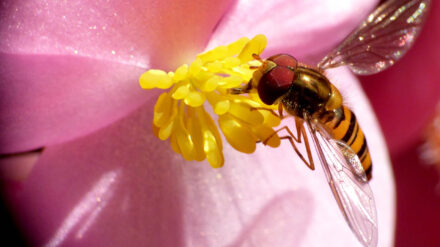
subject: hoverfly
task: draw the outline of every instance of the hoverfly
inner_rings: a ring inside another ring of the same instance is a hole
[[[360,242],[365,246],[376,246],[378,237],[376,210],[373,195],[368,183],[371,178],[372,164],[366,140],[353,112],[345,106],[338,90],[325,76],[324,70],[346,65],[356,74],[365,75],[377,73],[391,66],[407,52],[420,31],[430,6],[430,0],[412,0],[408,1],[390,0],[380,6],[353,32],[338,46],[325,57],[314,67],[298,63],[294,57],[286,54],[278,54],[263,60],[256,55],[253,56],[262,62],[261,66],[257,67],[250,82],[242,88],[234,88],[230,92],[234,94],[247,93],[256,88],[260,99],[267,105],[279,103],[278,113],[268,110],[282,119],[284,110],[296,119],[296,135],[286,126],[277,131],[286,130],[288,135],[280,138],[289,140],[296,152],[305,164],[313,170],[314,165],[305,128],[308,129],[332,192],[345,219]],[[301,155],[294,143],[302,143],[303,138],[309,162]]]

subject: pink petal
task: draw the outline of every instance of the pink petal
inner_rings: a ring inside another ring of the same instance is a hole
[[[262,2],[254,0],[255,1],[239,1],[234,7],[222,20],[213,35],[208,47],[212,47],[229,42],[243,36],[251,37],[257,34],[265,34],[268,38],[268,47],[264,52],[267,56],[279,53],[289,53],[297,57],[302,58],[314,55],[311,59],[315,62],[322,58],[328,50],[334,47],[355,28],[360,24],[377,4],[378,0],[346,0],[340,1],[318,0],[303,0],[287,1],[283,0]]]
[[[41,151],[33,151],[35,152],[30,152],[18,154],[4,156],[0,157],[0,171],[1,181],[9,183],[19,183],[25,181],[30,173],[34,165],[37,161],[41,154]]]
[[[7,71],[14,71],[14,73],[6,75],[0,86],[2,94],[2,116],[0,120],[0,138],[1,142],[0,151],[6,153],[34,149],[43,145],[60,142],[89,132],[121,117],[134,109],[148,97],[148,93],[139,89],[137,77],[144,69],[131,65],[124,65],[116,62],[92,59],[84,57],[39,55],[9,55],[3,54],[0,60],[0,66]]]
[[[126,118],[106,128],[71,142],[50,147],[46,149],[29,177],[19,190],[10,190],[9,195],[17,220],[34,245],[65,246],[250,246],[259,243],[269,246],[321,246],[324,242],[336,246],[359,246],[358,242],[345,222],[332,196],[320,167],[314,173],[305,167],[293,151],[288,142],[276,149],[260,146],[253,155],[241,154],[225,144],[225,167],[214,170],[206,163],[186,162],[171,150],[169,143],[158,140],[151,132],[153,102],[150,98],[145,106]],[[379,246],[391,246],[394,232],[394,193],[393,180],[384,142],[377,123],[365,97],[353,76],[345,69],[329,73],[332,79],[348,96],[368,138],[375,167],[371,185],[376,197],[380,229]]]
[[[0,19],[0,86],[2,113],[0,121],[1,152],[17,152],[63,141],[85,134],[114,121],[142,104],[149,95],[139,89],[138,76],[149,66],[170,69],[186,61],[204,47],[215,24],[227,9],[229,3],[224,1],[220,3],[209,1],[122,1],[18,1],[10,0],[2,3]]]

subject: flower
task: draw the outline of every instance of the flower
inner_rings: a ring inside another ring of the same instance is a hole
[[[5,191],[14,218],[31,244],[52,246],[67,245],[95,246],[100,245],[198,246],[251,245],[257,242],[267,246],[293,244],[306,246],[329,240],[337,246],[351,246],[357,242],[341,216],[320,170],[312,172],[302,165],[287,143],[273,150],[258,146],[252,155],[237,152],[224,142],[223,148],[225,167],[215,170],[201,162],[187,162],[171,150],[170,145],[157,139],[150,130],[157,93],[140,90],[136,79],[147,69],[173,70],[198,52],[228,43],[241,37],[265,33],[270,43],[262,57],[282,50],[309,61],[330,49],[348,34],[377,2],[371,1],[321,1],[311,1],[257,3],[243,2],[232,3],[207,1],[157,2],[57,1],[7,2],[2,5],[1,27],[2,103],[6,110],[2,114],[2,153],[14,153],[45,147],[28,176],[23,175]],[[382,245],[391,245],[393,228],[393,185],[384,145],[367,102],[351,73],[341,69],[328,74],[353,102],[364,130],[369,136],[373,158],[378,163],[372,186],[376,194]]]
[[[245,153],[251,153],[255,151],[257,141],[277,148],[280,144],[280,139],[272,127],[280,125],[280,119],[270,113],[270,107],[263,104],[255,94],[251,94],[247,97],[228,94],[228,90],[239,87],[251,80],[253,72],[251,68],[254,54],[258,55],[264,50],[267,41],[265,35],[257,35],[252,40],[242,38],[226,46],[221,46],[197,56],[196,60],[189,66],[185,64],[176,69],[176,71],[167,73],[161,70],[152,69],[142,74],[139,80],[142,88],[147,89],[158,88],[167,89],[173,86],[171,90],[160,95],[155,106],[153,122],[153,128],[160,139],[165,140],[169,138],[174,151],[181,154],[187,160],[194,160],[201,161],[207,158],[212,167],[217,168],[223,166],[224,161],[222,149],[222,141],[215,123],[206,111],[203,104],[207,98],[215,114],[219,115],[218,124],[226,138],[233,148]]]

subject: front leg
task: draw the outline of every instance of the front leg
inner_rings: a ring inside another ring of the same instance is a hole
[[[252,78],[245,86],[238,88],[232,88],[228,89],[228,93],[233,94],[245,94],[251,92],[249,91],[253,88],[252,85]]]
[[[278,115],[274,110],[263,107],[251,107],[250,111],[257,110],[264,110],[268,111],[273,115],[281,120],[282,120],[288,116],[283,115],[283,108],[282,104],[279,104],[278,107]]]

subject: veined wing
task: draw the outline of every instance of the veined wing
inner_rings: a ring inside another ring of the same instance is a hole
[[[354,73],[362,75],[374,74],[383,70],[394,64],[398,60],[407,52],[420,32],[421,29],[430,7],[430,0],[388,0],[380,6],[351,34],[337,47],[324,58],[318,65],[319,68],[325,69],[337,67],[343,65],[348,65]]]
[[[311,118],[305,117],[308,126],[319,157],[331,189],[341,211],[350,227],[360,242],[365,246],[376,246],[378,237],[376,209],[373,195],[368,183],[366,176],[359,159],[352,149],[346,144],[336,140],[332,139],[325,129],[321,125],[312,123]]]

